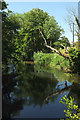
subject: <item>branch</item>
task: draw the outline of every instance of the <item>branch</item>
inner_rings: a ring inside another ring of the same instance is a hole
[[[59,51],[52,47],[48,45],[47,46],[47,42],[41,30],[39,28],[40,35],[41,33],[43,40],[44,38],[45,46],[58,54],[63,57],[69,59],[69,55],[67,54],[63,54]]]
[[[41,30],[39,28],[39,31],[43,38],[45,42],[45,45],[47,45],[47,42]]]
[[[50,95],[45,98],[44,103],[48,101],[48,99],[61,93],[64,92],[72,87],[72,85],[71,85],[69,86],[68,86],[64,88],[59,91],[57,91],[57,92]]]
[[[63,47],[64,47],[65,50],[65,46],[63,44],[59,44]]]
[[[79,21],[77,17],[75,17],[75,19],[80,30],[80,25]]]

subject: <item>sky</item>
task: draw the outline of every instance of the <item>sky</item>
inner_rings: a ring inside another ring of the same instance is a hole
[[[40,1],[36,2],[36,1],[34,2],[30,0],[30,2],[26,0],[26,1],[23,0],[23,2],[19,2],[18,0],[15,2],[14,2],[15,0],[12,2],[13,1],[9,2],[9,0],[5,0],[8,4],[8,8],[15,13],[18,12],[16,13],[21,13],[21,14],[25,12],[25,13],[31,10],[33,9],[31,8],[39,8],[46,12],[51,16],[55,16],[54,17],[58,24],[60,26],[64,29],[65,33],[64,35],[68,38],[70,42],[73,40],[73,36],[71,32],[70,33],[69,25],[66,23],[65,18],[66,18],[68,14],[67,10],[68,8],[72,8],[72,7],[76,9],[78,8],[78,2],[49,2],[50,1],[48,0],[48,2],[45,2],[46,1],[44,0],[44,2],[39,2]],[[76,36],[75,38],[75,42],[77,40]]]

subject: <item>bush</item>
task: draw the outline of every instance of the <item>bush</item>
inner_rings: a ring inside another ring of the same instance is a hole
[[[61,56],[55,53],[56,52],[50,53],[43,53],[42,51],[40,52],[34,53],[33,59],[34,57],[34,62],[39,64],[43,66],[47,66],[45,65],[52,66],[53,68],[53,66],[59,69],[63,69],[64,67],[64,69],[69,68],[69,61]]]
[[[60,103],[67,105],[67,110],[65,110],[63,111],[67,114],[65,114],[67,118],[65,119],[68,120],[72,120],[70,119],[79,120],[80,118],[80,107],[79,109],[78,104],[77,106],[75,102],[74,101],[74,97],[73,99],[70,95],[70,99],[66,97],[66,94],[64,98],[63,96],[63,99],[60,100]]]
[[[80,50],[75,50],[74,48],[70,48],[69,52],[70,58],[70,67],[73,73],[74,72],[78,72],[80,75]]]
[[[35,64],[36,63],[38,63],[43,66],[47,65],[51,62],[52,56],[52,54],[48,53],[44,53],[42,51],[35,53],[34,51],[34,56],[33,56]]]

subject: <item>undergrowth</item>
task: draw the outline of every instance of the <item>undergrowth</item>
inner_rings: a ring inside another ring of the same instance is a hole
[[[34,57],[34,63],[37,63],[41,65],[42,66],[48,66],[55,67],[59,69],[64,69],[65,70],[70,67],[69,64],[69,60],[68,60],[57,54],[55,52],[51,53],[43,53],[41,50],[40,52],[34,53],[33,59]]]

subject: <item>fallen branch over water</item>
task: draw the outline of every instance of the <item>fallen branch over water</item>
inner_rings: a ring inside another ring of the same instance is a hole
[[[57,92],[50,95],[45,98],[44,103],[48,101],[49,99],[50,98],[59,94],[64,92],[68,90],[73,86],[71,85],[69,86],[68,86],[64,88],[59,91],[57,91]]]

